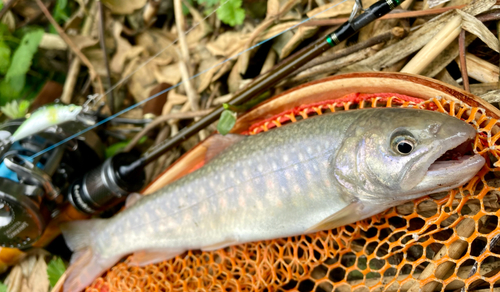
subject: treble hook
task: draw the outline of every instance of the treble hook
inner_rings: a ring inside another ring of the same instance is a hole
[[[362,1],[360,0],[355,0],[355,5],[354,3],[353,9],[349,18],[349,22],[352,22],[355,17],[360,13],[364,11]]]

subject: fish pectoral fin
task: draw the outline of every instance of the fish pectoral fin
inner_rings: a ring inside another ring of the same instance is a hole
[[[146,266],[146,265],[158,263],[163,261],[168,260],[186,251],[182,249],[158,249],[156,250],[147,250],[135,252],[131,258],[130,265],[135,266]]]
[[[340,210],[329,216],[313,226],[306,230],[307,233],[311,233],[320,231],[324,230],[328,230],[355,222],[361,219],[359,215],[363,208],[362,203],[357,201],[348,205],[344,208]]]
[[[242,140],[248,136],[236,134],[228,134],[226,135],[216,134],[211,136],[201,143],[202,145],[208,149],[205,155],[205,164],[214,158],[227,148],[232,145]]]
[[[125,203],[125,208],[129,208],[135,204],[139,199],[143,197],[144,196],[138,193],[131,193],[131,194],[127,196]]]
[[[229,238],[231,239],[226,239],[220,242],[206,246],[202,247],[201,250],[204,251],[212,251],[217,250],[233,245],[239,244],[238,240],[233,238]]]

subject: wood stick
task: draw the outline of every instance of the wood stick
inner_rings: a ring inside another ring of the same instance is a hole
[[[100,46],[103,53],[104,62],[107,74],[107,79],[110,90],[108,94],[109,95],[108,104],[111,113],[114,113],[114,100],[112,86],[111,73],[106,49],[105,38],[104,25],[105,27],[104,20],[104,8],[102,2],[99,0],[97,0],[99,13],[99,26]]]
[[[499,78],[499,67],[484,60],[472,54],[467,53],[465,57],[466,61],[467,71],[469,76],[479,81],[484,83],[488,83],[497,82]],[[460,60],[456,59],[457,63],[461,66]]]
[[[445,7],[443,8],[431,9],[415,11],[399,12],[394,11],[379,18],[380,19],[390,19],[411,18],[439,14],[446,12],[450,10],[459,9],[463,8],[467,5],[458,5],[456,6]],[[338,25],[343,23],[349,20],[349,18],[334,18],[336,19],[315,20],[311,20],[301,25],[307,26],[325,26]]]
[[[460,66],[463,83],[463,84],[465,91],[470,92],[469,80],[468,75],[466,62],[465,41],[465,30],[462,29],[459,36],[459,54]]]
[[[81,62],[79,58],[74,58],[70,64],[68,72],[63,89],[63,92],[61,96],[61,101],[67,104],[71,103],[72,96],[74,91],[74,89],[81,65]],[[89,9],[89,13],[84,22],[81,34],[87,37],[90,33],[95,16],[96,16],[97,6],[96,2],[94,1]]]
[[[455,14],[449,21],[442,30],[435,35],[428,44],[424,46],[407,64],[400,72],[418,74],[422,72],[439,54],[441,52],[458,36],[461,30],[460,26],[462,22],[461,16]]]

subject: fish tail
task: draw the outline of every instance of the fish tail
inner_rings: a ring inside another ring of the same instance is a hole
[[[105,219],[94,219],[92,220],[87,220],[68,222],[61,226],[61,230],[68,246],[73,252],[71,260],[71,264],[67,271],[67,276],[64,285],[64,292],[79,292],[83,290],[88,286],[100,275],[115,264],[122,257],[104,257],[98,253],[94,247],[94,243],[95,233],[99,230],[101,225]]]

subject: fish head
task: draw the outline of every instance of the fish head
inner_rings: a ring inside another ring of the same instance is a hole
[[[345,155],[338,161],[343,161],[335,171],[335,176],[340,183],[349,189],[352,195],[361,200],[373,203],[395,204],[399,202],[409,200],[433,193],[449,190],[462,185],[472,178],[483,166],[485,162],[483,156],[472,153],[472,143],[477,133],[474,127],[459,119],[442,113],[425,110],[396,108],[385,111],[376,111],[355,122],[350,127],[355,134],[351,134],[350,150],[344,149],[338,152]],[[351,164],[351,169],[347,170],[346,163]]]

